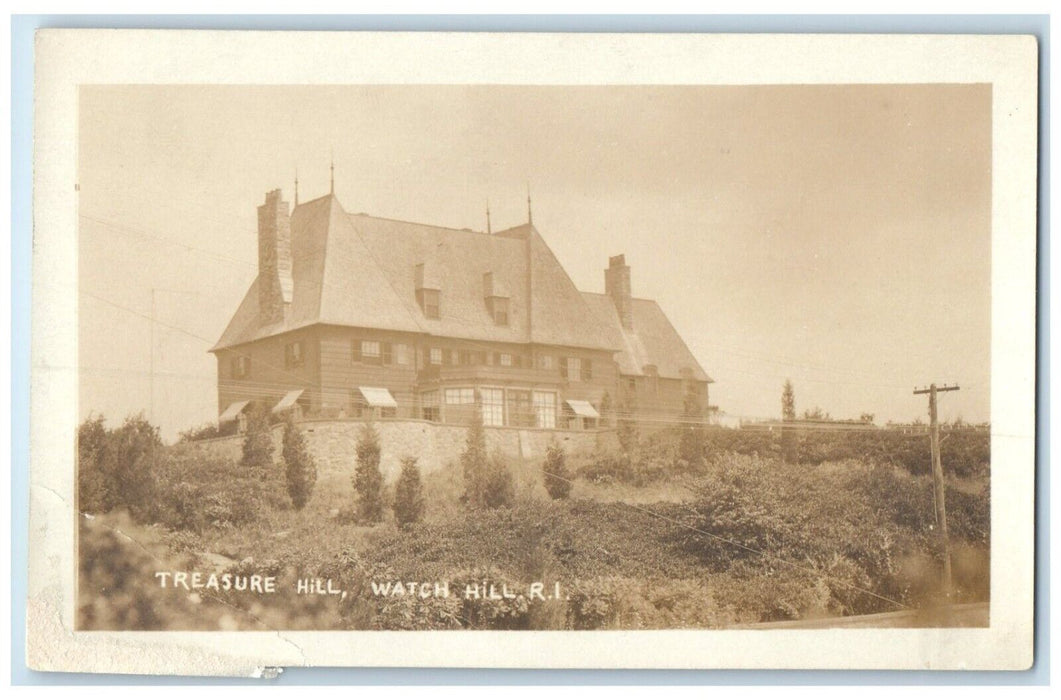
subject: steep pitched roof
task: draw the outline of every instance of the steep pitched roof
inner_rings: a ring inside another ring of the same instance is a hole
[[[682,378],[682,370],[687,367],[692,373],[691,377],[699,381],[713,382],[700,365],[659,305],[653,300],[633,298],[632,303],[632,330],[623,328],[614,303],[608,295],[582,292],[583,297],[596,314],[609,328],[612,343],[617,343],[621,349],[615,356],[621,374],[639,376],[644,375],[644,368],[648,365],[655,365],[659,376],[669,378]]]
[[[282,323],[259,326],[257,280],[252,285],[213,351],[318,323],[414,332],[484,341],[535,343],[616,350],[622,346],[606,324],[589,306],[537,231],[529,224],[493,234],[444,228],[344,212],[336,197],[330,195],[295,207],[291,222],[295,288],[292,303],[286,306]],[[441,319],[426,319],[416,301],[416,267],[423,263],[440,284]],[[485,304],[483,275],[492,272],[495,286],[509,294],[509,325],[496,326]]]

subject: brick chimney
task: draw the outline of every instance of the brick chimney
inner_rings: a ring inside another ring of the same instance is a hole
[[[281,190],[277,189],[267,193],[264,204],[258,207],[259,311],[260,322],[264,325],[282,321],[284,317],[284,305],[292,301],[293,289],[290,218],[288,203],[283,201]]]
[[[617,310],[623,329],[632,330],[632,304],[630,267],[626,264],[624,255],[609,257],[609,266],[605,271],[605,287],[607,295],[611,298]]]

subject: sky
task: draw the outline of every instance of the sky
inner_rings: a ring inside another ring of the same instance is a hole
[[[142,410],[171,440],[178,431],[217,419],[216,363],[207,350],[218,338],[256,274],[256,207],[278,186],[290,202],[296,170],[302,202],[328,193],[329,161],[335,159],[335,191],[345,211],[483,231],[488,201],[494,231],[525,222],[529,187],[535,225],[580,290],[602,293],[608,256],[623,253],[632,269],[633,295],[657,300],[714,382],[709,399],[730,417],[778,417],[784,380],[793,381],[798,413],[817,407],[840,419],[873,413],[878,424],[926,417],[927,401],[912,390],[928,383],[958,383],[962,390],[940,396],[941,420],[988,421],[990,412],[991,94],[989,85],[844,85],[836,86],[82,86],[80,95],[78,160],[80,416],[103,414],[113,423]]]

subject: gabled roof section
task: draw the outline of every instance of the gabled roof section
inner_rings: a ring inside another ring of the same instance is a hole
[[[525,273],[521,242],[468,230],[451,229],[369,216],[362,214],[348,215],[350,227],[363,242],[401,307],[414,319],[419,330],[432,335],[476,340],[520,343],[526,341],[525,285],[521,283]],[[487,308],[483,288],[483,274],[492,271],[495,280],[509,288],[512,294],[508,326],[497,326]],[[427,318],[416,301],[416,266],[423,264],[432,277],[431,288],[439,288],[440,319]]]
[[[699,381],[714,382],[703,369],[658,304],[652,300],[633,298],[632,303],[632,331],[623,328],[613,301],[608,295],[584,292],[582,296],[601,321],[607,325],[614,342],[618,342],[622,349],[615,356],[621,375],[643,376],[646,365],[655,365],[659,376],[681,380],[683,367],[692,372],[691,378]]]
[[[533,337],[535,343],[584,347],[593,347],[617,350],[623,346],[617,344],[607,325],[589,306],[553,253],[533,226],[527,226],[527,233],[530,249],[532,302],[531,306]]]
[[[325,259],[319,318],[321,323],[397,331],[420,332],[425,329],[417,318],[419,314],[413,294],[404,295],[402,289],[396,287],[383,266],[384,258],[395,256],[395,251],[374,249],[367,245],[354,218],[344,212],[336,199],[330,196],[331,204],[328,220],[328,238]],[[410,264],[408,271],[411,279],[414,270]]]
[[[611,320],[594,310],[586,296],[579,292],[549,247],[530,223],[493,234],[432,226],[345,212],[333,194],[296,206],[291,218],[294,291],[292,302],[285,305],[283,322],[261,326],[258,305],[258,280],[253,282],[213,351],[319,323],[425,334],[471,340],[555,345],[616,351],[627,347],[629,341],[614,330]],[[416,266],[422,264],[437,281],[440,292],[440,319],[428,319],[418,304],[416,294]],[[508,325],[497,325],[488,308],[484,291],[484,275],[491,272],[493,283],[509,297]]]

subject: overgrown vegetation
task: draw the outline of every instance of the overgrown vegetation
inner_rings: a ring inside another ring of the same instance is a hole
[[[293,416],[288,415],[284,426],[282,454],[284,460],[287,491],[295,508],[300,511],[309,500],[317,479],[317,469],[313,457],[309,454],[304,437],[295,422]]]
[[[204,440],[231,436],[237,434],[238,422],[234,420],[219,424],[211,422],[204,425],[179,432],[179,442],[194,442]]]
[[[381,449],[379,433],[371,423],[366,423],[362,429],[356,447],[356,467],[353,479],[354,488],[357,495],[357,512],[361,522],[372,523],[379,522],[383,516],[383,478],[380,469]]]
[[[79,427],[78,442],[79,508],[84,512],[107,512],[123,507],[139,518],[150,518],[154,508],[155,479],[158,472],[157,465],[162,446],[159,431],[141,415],[128,417],[120,427],[108,431],[103,416],[90,417]]]
[[[797,462],[785,465],[777,432],[707,428],[693,424],[643,434],[620,418],[619,439],[626,449],[585,458],[568,455],[555,443],[539,460],[514,460],[488,451],[482,424],[469,430],[461,460],[447,467],[405,458],[393,492],[394,520],[386,519],[379,433],[367,425],[356,446],[357,471],[321,469],[312,495],[299,506],[289,488],[289,471],[300,433],[285,426],[282,466],[272,458],[272,436],[266,430],[227,451],[194,444],[161,445],[157,431],[138,416],[111,430],[96,416],[79,427],[79,495],[82,511],[93,515],[81,524],[79,625],[87,629],[601,629],[712,628],[774,620],[879,612],[938,601],[941,553],[934,523],[927,436],[884,430],[797,432]],[[972,430],[951,430],[943,442],[957,602],[989,599],[989,436]],[[159,590],[152,572],[170,569],[236,575],[266,572],[279,578],[276,596]],[[560,596],[545,601],[465,595],[467,585],[525,592],[530,582],[560,586]],[[347,596],[298,595],[294,582],[303,577],[328,579]],[[449,596],[394,594],[394,583],[439,581],[449,586]],[[336,516],[357,498],[359,519]]]
[[[542,469],[544,484],[547,491],[551,498],[559,500],[567,498],[571,490],[573,475],[566,466],[566,455],[561,446],[553,441],[547,449]]]
[[[512,505],[515,495],[515,483],[505,457],[499,453],[488,454],[481,412],[475,411],[468,427],[464,450],[460,459],[464,485],[463,501],[469,508],[495,508]]]
[[[869,464],[895,465],[914,475],[929,474],[931,469],[928,433],[864,427],[851,429],[827,425],[817,429],[803,426],[771,431],[766,429],[736,429],[684,425],[658,431],[641,440],[619,438],[627,445],[616,452],[602,451],[592,459],[579,465],[577,472],[580,477],[597,482],[613,481],[642,486],[676,473],[699,473],[714,460],[731,453],[784,461],[785,441],[790,440],[792,452],[788,464],[810,466],[833,462],[856,461]],[[990,470],[990,434],[986,431],[956,427],[944,430],[941,442],[941,460],[947,474],[964,478],[987,478]]]
[[[402,469],[395,490],[394,512],[396,521],[399,525],[406,526],[422,521],[425,509],[425,503],[419,466],[416,457],[405,457],[402,461]]]
[[[266,467],[272,464],[274,460],[274,448],[270,418],[270,410],[266,404],[255,402],[246,409],[247,425],[242,447],[242,464],[248,466]]]

